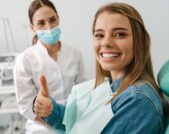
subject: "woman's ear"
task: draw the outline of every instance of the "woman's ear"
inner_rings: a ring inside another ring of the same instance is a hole
[[[59,25],[60,23],[60,18],[61,17],[57,16],[58,22]]]
[[[35,32],[34,26],[31,24],[29,24],[29,27]]]
[[[58,15],[58,21],[60,25],[60,17]]]

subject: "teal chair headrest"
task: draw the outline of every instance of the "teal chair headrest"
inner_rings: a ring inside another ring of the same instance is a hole
[[[159,85],[162,91],[165,95],[169,96],[169,60],[166,62],[165,63],[161,68],[159,71],[157,78],[158,82]]]
[[[162,92],[167,96],[168,96],[169,99],[169,60],[166,62],[165,63],[161,68],[159,71],[157,78],[158,82],[159,85]],[[165,134],[169,134],[169,121],[165,131]]]

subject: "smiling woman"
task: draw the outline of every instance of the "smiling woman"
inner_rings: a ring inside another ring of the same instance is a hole
[[[133,40],[132,31],[129,20],[126,16],[117,13],[111,14],[108,12],[104,12],[98,17],[95,25],[94,34],[94,43],[96,56],[97,60],[101,65],[103,69],[108,71],[111,70],[111,75],[114,80],[120,78],[125,72],[126,65],[130,64],[133,59]]]
[[[43,121],[47,122],[50,126],[64,131],[68,134],[143,134],[163,134],[164,130],[164,126],[167,108],[167,103],[154,78],[150,52],[150,38],[140,15],[136,9],[129,5],[124,3],[111,3],[100,8],[96,13],[93,25],[93,34],[95,51],[96,61],[96,78],[78,85],[74,86],[70,95],[66,106],[60,105],[50,97],[45,95],[48,91],[48,87],[44,76],[41,76],[41,89],[34,103],[34,108],[36,116],[43,117]],[[46,110],[47,105],[48,106],[51,111]]]

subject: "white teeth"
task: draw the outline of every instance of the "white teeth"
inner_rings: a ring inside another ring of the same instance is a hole
[[[108,58],[107,59],[119,56],[119,54],[117,53],[110,53],[112,54],[108,53],[102,53],[102,57],[104,58]]]
[[[104,53],[101,55],[105,58],[112,58],[113,56],[113,54],[108,54]]]

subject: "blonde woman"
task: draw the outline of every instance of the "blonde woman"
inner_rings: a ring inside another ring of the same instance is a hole
[[[96,62],[96,79],[74,86],[73,90],[69,97],[66,107],[58,104],[47,95],[48,89],[44,75],[40,77],[41,85],[41,89],[34,104],[35,113],[37,117],[44,117],[44,121],[51,125],[52,127],[63,130],[68,134],[144,134],[163,134],[164,130],[164,118],[166,110],[165,100],[156,82],[154,77],[150,53],[150,38],[142,19],[138,11],[128,4],[120,3],[111,3],[100,8],[95,15],[93,26],[93,34]]]

